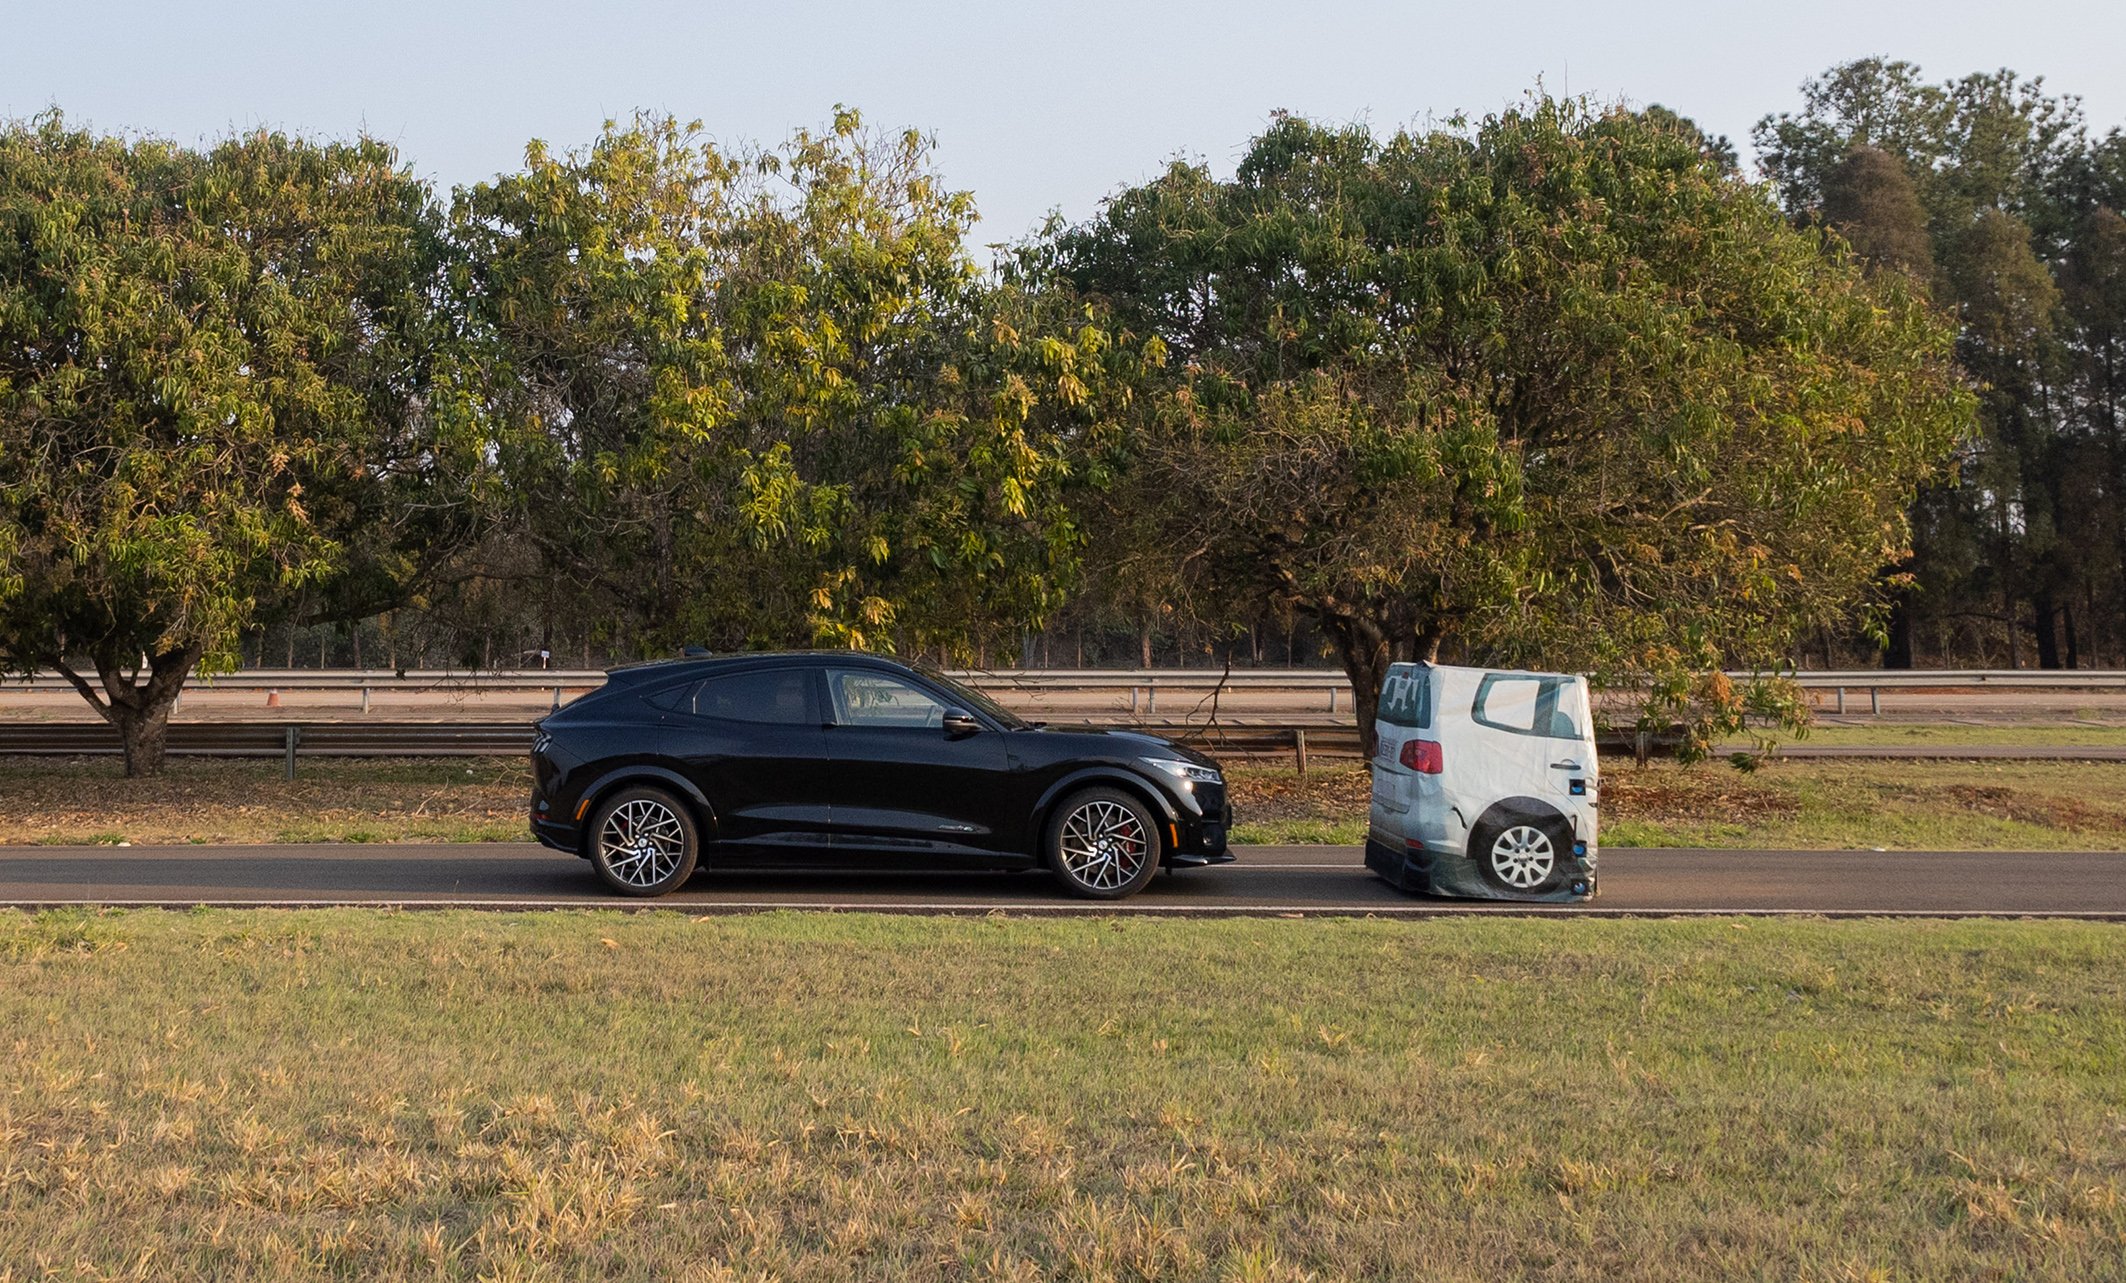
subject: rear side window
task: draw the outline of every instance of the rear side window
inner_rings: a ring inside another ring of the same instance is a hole
[[[693,712],[695,693],[700,685],[697,681],[669,687],[652,693],[644,697],[645,701],[655,707],[670,711]]]
[[[748,723],[786,725],[818,725],[821,721],[814,707],[811,671],[800,668],[777,668],[751,671],[709,679],[695,688],[692,712],[699,716]]]
[[[1391,664],[1384,682],[1376,714],[1378,720],[1409,729],[1428,729],[1431,722],[1430,676],[1425,668],[1414,664]]]
[[[1478,724],[1498,730],[1538,737],[1578,740],[1581,732],[1570,710],[1579,701],[1561,698],[1561,692],[1572,686],[1569,678],[1515,674],[1487,674],[1480,682],[1472,710],[1472,719]]]

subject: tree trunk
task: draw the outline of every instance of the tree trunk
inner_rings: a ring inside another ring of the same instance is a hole
[[[148,657],[146,682],[139,681],[138,669],[128,673],[117,656],[106,654],[92,656],[101,690],[71,668],[61,656],[47,656],[48,665],[65,677],[104,719],[120,731],[126,775],[133,779],[160,774],[165,762],[167,722],[185,683],[203,650],[196,644]]]
[[[2020,628],[2017,616],[2018,603],[2012,591],[2003,589],[2003,616],[2006,622],[2008,650],[2008,667],[2012,670],[2021,669]]]
[[[160,775],[165,765],[168,719],[175,696],[169,701],[155,706],[136,709],[115,708],[108,716],[121,735],[126,776],[132,779]]]
[[[1897,592],[1891,604],[1886,629],[1886,646],[1882,660],[1882,668],[1894,670],[1910,670],[1914,665],[1912,629],[1913,621],[1909,589]]]
[[[1375,725],[1380,694],[1388,667],[1395,662],[1436,661],[1440,640],[1438,632],[1390,631],[1374,620],[1317,609],[1311,612],[1335,653],[1353,687],[1353,709],[1364,757],[1370,762],[1377,748]]]
[[[2052,591],[2047,587],[2034,593],[2032,599],[2035,639],[2039,669],[2058,670],[2062,667],[2057,632],[2057,617],[2059,612]]]

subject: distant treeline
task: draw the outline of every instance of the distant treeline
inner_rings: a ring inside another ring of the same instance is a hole
[[[2120,388],[2126,366],[2126,143],[2091,136],[2074,105],[2003,73],[1932,86],[1906,65],[1863,61],[1807,85],[1803,111],[1758,126],[1765,178],[1740,173],[1733,148],[1675,113],[1532,96],[1520,109],[1391,136],[1277,115],[1227,178],[1187,161],[979,265],[965,244],[974,202],[941,182],[923,135],[872,130],[851,111],[768,149],[718,147],[695,124],[641,115],[564,154],[533,143],[520,172],[439,194],[381,145],[248,133],[205,147],[90,133],[54,113],[0,130],[0,664],[61,669],[126,734],[133,770],[156,770],[170,701],[199,666],[333,662],[403,666],[605,662],[679,647],[856,646],[979,665],[1336,661],[1354,678],[1362,726],[1386,664],[1419,655],[1547,665],[1648,683],[1648,718],[1687,721],[1704,742],[1754,717],[1798,717],[1790,689],[1717,677],[1808,662],[2117,664],[2126,652],[2126,461]]]

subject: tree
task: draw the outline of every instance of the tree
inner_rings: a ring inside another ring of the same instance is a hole
[[[2057,443],[2046,395],[2055,356],[2055,320],[2060,300],[2050,273],[2034,254],[2028,227],[2011,214],[1987,207],[1965,228],[1949,254],[1945,274],[1958,305],[1960,361],[1981,384],[1980,405],[1989,430],[1970,471],[1997,545],[1981,583],[1990,578],[2009,622],[2010,665],[2020,666],[2018,603],[2027,598],[2034,606],[2033,621],[2042,667],[2060,667],[2053,625],[2062,577],[2057,535],[2059,480],[2054,459]]]
[[[2065,276],[2065,305],[2075,327],[2073,389],[2079,422],[2101,462],[2091,471],[2102,477],[2110,502],[2087,504],[2087,509],[2102,516],[2092,527],[2100,531],[2108,526],[2113,559],[2111,585],[2117,594],[2111,599],[2126,609],[2126,217],[2101,204],[2092,211],[2077,237]]]
[[[1878,148],[1857,143],[1825,180],[1822,220],[1844,238],[1867,267],[1903,271],[1924,282],[1934,269],[1933,247],[1917,186],[1903,161]]]
[[[1281,601],[1316,622],[1358,691],[1357,721],[1369,740],[1377,691],[1388,663],[1440,655],[1591,669],[1608,681],[1650,681],[1649,716],[1689,715],[1696,747],[1739,725],[1744,710],[1787,711],[1765,689],[1731,690],[1717,670],[1780,666],[1798,633],[1872,604],[1876,570],[1905,546],[1905,506],[1968,426],[1971,404],[1952,372],[1948,333],[1903,275],[1864,276],[1668,120],[1545,98],[1473,125],[1376,141],[1363,127],[1329,128],[1284,116],[1251,145],[1230,182],[1188,163],[1112,199],[1098,218],[1059,234],[1055,258],[1067,283],[1108,310],[1120,336],[1157,335],[1171,354],[1174,377],[1137,418],[1116,505],[1159,522],[1158,545],[1201,593],[1223,593],[1235,612]]]
[[[71,129],[56,112],[0,131],[0,666],[56,669],[121,733],[129,776],[159,771],[169,710],[195,667],[231,664],[244,630],[294,614],[368,613],[389,603],[463,526],[482,471],[475,399],[452,360],[440,308],[438,218],[425,189],[377,142],[321,145],[266,132],[235,138],[203,152],[152,139],[129,141]]]
[[[1901,271],[1920,283],[1929,281],[1935,266],[1926,213],[1906,163],[1878,148],[1856,143],[1823,183],[1822,221],[1843,238],[1868,271]],[[1913,663],[1913,596],[1919,591],[1920,569],[1927,563],[1952,485],[1923,485],[1912,509],[1912,555],[1884,570],[1884,587],[1890,600],[1884,623],[1884,666],[1910,669]]]
[[[722,151],[672,118],[643,116],[565,157],[534,144],[525,171],[462,193],[455,218],[473,268],[472,297],[508,374],[511,471],[524,523],[553,572],[607,603],[608,613],[645,644],[939,646],[963,650],[1037,623],[1067,589],[1079,537],[1066,501],[1072,438],[1099,432],[1107,368],[1147,360],[1008,284],[983,279],[961,249],[974,206],[933,174],[924,138],[868,134],[854,112],[839,112],[831,128],[765,152]]]
[[[2121,499],[2108,433],[2089,431],[2074,405],[2074,372],[2100,368],[2081,355],[2091,336],[2058,309],[2061,274],[2089,257],[2079,244],[2096,227],[2095,214],[2121,198],[2109,161],[2120,135],[2092,143],[2077,101],[2004,69],[1929,85],[1911,64],[1870,59],[1839,66],[1804,86],[1802,111],[1764,118],[1754,131],[1760,154],[1794,218],[1836,226],[1865,258],[1891,252],[1915,261],[1921,244],[1904,197],[1889,191],[1893,166],[1910,180],[1923,215],[1930,264],[1918,269],[1960,324],[1959,359],[1981,386],[1980,425],[1957,482],[1925,490],[1915,514],[1916,555],[1907,568],[1912,587],[1889,634],[1888,662],[1909,662],[1911,631],[1930,621],[1939,632],[1978,620],[1987,626],[1975,650],[2019,663],[2031,638],[2041,667],[2080,663],[2083,638],[2126,648],[2126,607],[2117,541],[2102,535]],[[1873,214],[1855,219],[1857,165],[1867,166]]]

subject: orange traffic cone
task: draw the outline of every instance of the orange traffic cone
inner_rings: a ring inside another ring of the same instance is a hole
[[[269,690],[266,701],[267,708],[277,708],[281,707],[281,699],[278,690]]]

